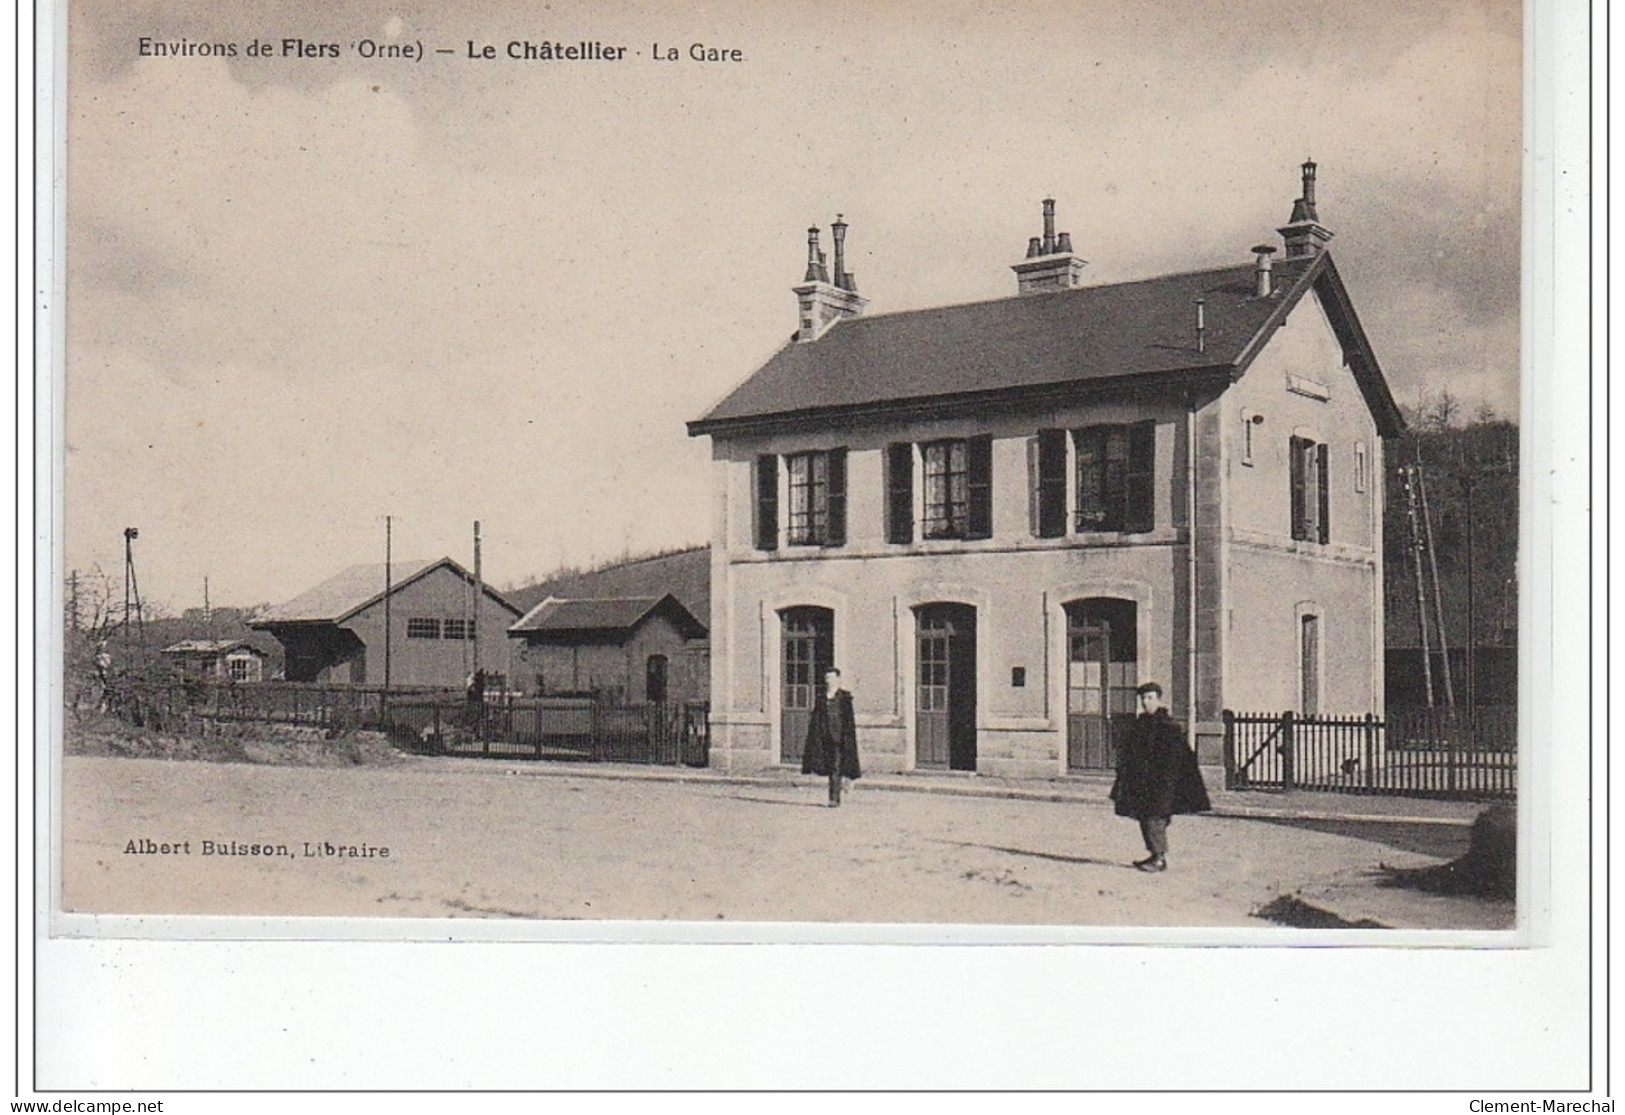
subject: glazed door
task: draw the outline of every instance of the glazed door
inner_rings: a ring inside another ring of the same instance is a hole
[[[917,619],[916,766],[922,769],[976,770],[976,704],[975,609],[959,605],[935,605],[919,609]]]
[[[1136,662],[1135,605],[1131,600],[1095,599],[1068,606],[1067,721],[1068,769],[1076,771],[1109,770],[1116,766],[1116,738],[1131,725],[1135,712]]]
[[[781,709],[781,763],[799,764],[803,753],[811,712],[825,672],[833,662],[833,615],[826,608],[792,608],[782,612]]]

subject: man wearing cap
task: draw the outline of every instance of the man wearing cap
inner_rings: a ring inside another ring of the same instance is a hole
[[[841,684],[841,671],[831,666],[825,673],[825,689],[816,699],[810,720],[803,753],[802,772],[829,776],[829,807],[839,807],[844,779],[855,779],[862,776],[857,748],[852,696]]]
[[[1143,872],[1166,871],[1167,829],[1173,814],[1206,812],[1212,808],[1194,754],[1186,743],[1183,731],[1164,706],[1160,684],[1149,682],[1136,688],[1141,711],[1118,754],[1117,777],[1110,793],[1117,815],[1138,819],[1148,856],[1133,865]]]

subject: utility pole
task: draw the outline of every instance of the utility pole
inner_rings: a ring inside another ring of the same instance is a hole
[[[391,615],[392,581],[392,517],[386,514],[386,551],[385,574],[384,615],[384,698],[386,702],[391,683],[391,652],[392,648]]]
[[[1440,646],[1447,707],[1454,713],[1456,707],[1442,599],[1430,513],[1427,500],[1424,473],[1420,460],[1420,443],[1418,443],[1417,487],[1420,498],[1426,546],[1433,584],[1434,607]]]
[[[476,673],[480,668],[479,643],[479,615],[481,599],[483,592],[481,564],[481,544],[480,523],[475,520],[473,538],[474,576],[474,596],[469,629],[472,637],[473,668]]]
[[[133,555],[133,541],[139,537],[138,527],[125,527],[123,534],[125,545],[125,576],[124,625],[128,627],[132,598],[134,603],[139,645],[144,651],[145,647],[144,621]]]
[[[1418,515],[1415,466],[1400,466],[1405,489],[1409,538],[1414,571],[1417,613],[1422,652],[1422,660],[1427,707],[1435,707],[1431,665],[1431,656],[1422,560],[1422,536]]]

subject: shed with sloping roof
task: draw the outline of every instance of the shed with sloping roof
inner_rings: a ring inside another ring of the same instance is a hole
[[[470,572],[448,556],[441,559],[355,565],[253,619],[249,626],[272,633],[285,647],[285,674],[288,681],[362,685],[388,685],[398,688],[462,688],[477,668],[486,671],[488,689],[503,689],[509,670],[509,645],[504,633],[520,611],[489,585],[478,585]]]
[[[514,683],[539,696],[590,694],[613,703],[705,700],[708,690],[707,627],[670,592],[660,596],[614,597],[587,599],[548,598],[540,602],[508,629],[514,645]]]

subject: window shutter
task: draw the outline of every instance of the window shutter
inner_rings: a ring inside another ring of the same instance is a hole
[[[1305,485],[1306,481],[1304,453],[1306,440],[1293,435],[1289,444],[1290,499],[1291,507],[1291,537],[1296,540],[1307,540]]]
[[[966,443],[967,470],[968,521],[967,538],[988,538],[992,536],[991,462],[992,440],[990,436],[969,439]]]
[[[1123,529],[1128,532],[1141,533],[1151,531],[1154,527],[1155,422],[1146,421],[1133,424],[1129,429],[1129,451],[1126,481],[1126,515]]]
[[[833,546],[845,545],[846,540],[846,463],[847,450],[843,448],[829,450],[827,465],[827,544]]]
[[[889,543],[906,544],[913,542],[913,445],[909,443],[893,443],[888,445],[886,457],[887,508],[886,538]]]
[[[1038,431],[1034,498],[1036,506],[1035,532],[1038,537],[1046,538],[1063,537],[1066,533],[1066,434],[1063,430],[1047,429]]]
[[[1323,544],[1328,543],[1330,539],[1329,488],[1329,448],[1326,443],[1315,446],[1318,489],[1318,541]]]
[[[756,547],[763,550],[777,550],[778,543],[778,458],[774,455],[762,455],[757,458],[756,477],[756,520],[755,525]]]

